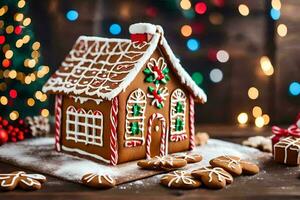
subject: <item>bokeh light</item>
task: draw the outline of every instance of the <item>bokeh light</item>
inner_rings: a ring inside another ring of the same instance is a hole
[[[13,98],[17,98],[17,91],[15,89],[11,89],[9,92],[10,97]]]
[[[187,46],[190,51],[197,51],[199,49],[200,45],[199,41],[196,39],[191,38],[193,39],[188,39],[187,42]]]
[[[216,68],[212,70],[211,71],[209,75],[212,82],[217,83],[221,81],[222,81],[223,77],[223,72],[219,69]]]
[[[197,85],[198,85],[202,84],[203,80],[203,75],[199,72],[195,72],[192,74],[192,78]]]
[[[270,119],[269,115],[266,114],[262,115],[262,116],[264,120],[264,125],[268,125],[270,123]]]
[[[229,55],[227,51],[223,50],[219,50],[216,55],[218,61],[222,63],[224,63],[228,61],[229,59]]]
[[[114,35],[117,35],[121,33],[121,29],[122,30],[120,25],[115,23],[115,24],[110,25],[109,30],[110,33]]]
[[[197,4],[196,2],[195,8],[195,12],[199,14],[203,14],[207,11],[207,7],[205,3],[203,2],[198,2]]]
[[[280,18],[280,14],[281,16],[280,10],[279,10],[272,8],[270,12],[270,15],[273,20],[277,20]]]
[[[262,116],[262,111],[261,107],[257,106],[255,106],[254,108],[253,106],[252,113],[255,118]]]
[[[245,16],[249,15],[249,11],[250,13],[248,6],[244,4],[240,4],[238,7],[238,9],[239,13],[243,16]]]
[[[181,34],[185,37],[189,37],[192,33],[192,27],[189,25],[183,25],[181,28]]]
[[[259,128],[261,128],[265,125],[264,118],[261,116],[257,117],[255,120],[255,125]]]
[[[183,10],[187,10],[191,8],[191,2],[188,0],[181,0],[180,3],[180,5]]]
[[[69,10],[66,14],[66,18],[70,21],[74,21],[78,19],[79,15],[77,11],[75,10]]]
[[[12,111],[9,116],[12,121],[13,119],[13,121],[19,118],[19,113],[16,111]]]
[[[223,23],[224,19],[223,15],[217,12],[214,12],[209,15],[209,19],[210,23],[212,23],[214,25],[219,25]]]
[[[280,37],[285,37],[287,34],[287,26],[284,24],[279,24],[277,28],[277,32]]]
[[[290,94],[294,96],[298,96],[300,93],[300,83],[298,82],[292,82],[289,86],[289,90]]]
[[[270,60],[267,56],[262,56],[260,60],[261,69],[262,69],[265,75],[270,76],[274,73],[274,69],[272,64]]]
[[[239,124],[246,124],[248,121],[248,117],[247,113],[240,113],[237,118]]]
[[[248,91],[248,97],[253,100],[257,99],[259,95],[259,93],[258,89],[254,87],[250,87]]]
[[[272,7],[277,10],[280,10],[281,8],[281,4],[280,0],[272,0],[271,3]]]
[[[48,117],[49,115],[49,110],[47,109],[42,109],[41,111],[41,115],[44,117]]]
[[[7,105],[8,104],[8,100],[7,97],[3,96],[1,96],[0,101],[1,104],[3,105]]]

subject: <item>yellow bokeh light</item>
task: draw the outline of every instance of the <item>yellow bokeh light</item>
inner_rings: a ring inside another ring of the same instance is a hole
[[[274,73],[274,69],[272,64],[270,60],[267,56],[262,56],[260,60],[261,69],[262,69],[265,75],[270,76]]]
[[[9,76],[11,79],[15,79],[17,77],[17,73],[16,70],[12,70],[9,72]]]
[[[263,127],[264,125],[264,119],[261,115],[259,118],[258,116],[255,120],[255,125],[259,128]]]
[[[30,84],[31,82],[31,77],[30,76],[26,76],[24,80],[24,81],[26,84]]]
[[[191,2],[188,0],[181,0],[180,5],[183,10],[187,10],[191,8]]]
[[[36,91],[35,95],[36,99],[41,99],[43,95],[44,94],[40,91]]]
[[[13,33],[14,29],[15,28],[11,25],[10,25],[6,27],[6,33],[9,34]]]
[[[34,106],[35,102],[36,101],[32,98],[28,98],[27,102],[28,106],[32,106],[30,107]]]
[[[0,89],[1,91],[5,91],[7,87],[7,84],[5,83],[0,83]]]
[[[279,0],[272,0],[271,4],[274,9],[279,10],[281,9],[281,1]]]
[[[248,120],[248,116],[247,113],[240,113],[237,118],[239,124],[246,124]]]
[[[4,21],[2,20],[0,20],[0,28],[3,28],[4,24]]]
[[[192,34],[192,30],[191,26],[187,25],[183,25],[181,28],[181,34],[186,37],[188,37]]]
[[[13,121],[19,118],[19,113],[16,111],[12,111],[9,116],[12,121],[13,119]]]
[[[16,47],[18,48],[22,47],[23,43],[23,40],[22,39],[18,39],[16,42]]]
[[[239,13],[243,16],[245,16],[249,15],[249,11],[250,13],[248,6],[244,4],[240,4],[238,7],[238,9]]]
[[[224,19],[223,15],[219,13],[215,12],[213,14],[212,12],[209,16],[209,21],[214,25],[219,25],[223,23]]]
[[[25,35],[22,40],[23,40],[23,44],[24,42],[25,44],[29,42],[30,40],[30,36],[29,35]]]
[[[44,93],[40,99],[41,102],[45,102],[47,99],[47,95],[45,94]]]
[[[13,51],[12,50],[8,50],[5,52],[5,56],[7,59],[11,59],[13,56]]]
[[[34,50],[33,52],[32,50],[31,56],[34,58],[38,58],[40,55],[38,51]]]
[[[1,96],[0,101],[1,104],[3,105],[7,105],[8,104],[8,100],[7,97],[3,96]]]
[[[24,0],[20,0],[17,5],[19,8],[23,8],[25,6],[26,2]]]
[[[287,27],[285,24],[279,24],[277,28],[277,32],[280,37],[285,37],[287,34],[287,30],[288,32]]]
[[[270,119],[269,115],[266,114],[262,115],[262,116],[264,120],[264,125],[268,125],[270,123]]]
[[[262,116],[260,115],[262,115],[262,111],[261,107],[257,106],[255,106],[254,108],[253,106],[252,113],[255,118]]]
[[[23,21],[23,26],[27,26],[31,23],[31,19],[29,18],[25,18]]]
[[[248,96],[249,98],[254,100],[258,98],[259,94],[259,93],[258,89],[254,87],[250,87],[248,91]]]
[[[29,59],[27,65],[30,69],[31,68],[35,67],[36,63],[37,62],[33,59]]]
[[[42,109],[41,111],[41,115],[44,117],[48,117],[49,115],[49,110],[47,109]]]
[[[40,47],[40,42],[37,41],[33,43],[32,48],[34,50],[38,50]]]
[[[8,6],[6,5],[4,5],[4,6],[0,8],[0,16],[4,15],[7,11],[8,10]]]
[[[36,75],[33,73],[31,73],[30,76],[32,81],[35,81],[36,79]]]
[[[19,22],[23,20],[24,16],[22,13],[16,13],[14,16],[14,20]]]

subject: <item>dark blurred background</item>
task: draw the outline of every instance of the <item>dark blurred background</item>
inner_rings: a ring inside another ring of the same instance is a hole
[[[162,25],[167,39],[176,55],[180,58],[183,65],[195,81],[208,94],[208,101],[205,105],[197,106],[197,122],[205,123],[232,124],[244,123],[260,127],[270,124],[283,123],[292,123],[300,109],[300,50],[300,25],[300,0],[235,0],[121,0],[32,0],[26,2],[27,11],[26,15],[31,18],[32,31],[41,45],[42,64],[50,67],[49,75],[56,70],[76,40],[81,35],[94,35],[104,37],[129,38],[128,29],[129,25],[136,22],[148,22]],[[52,110],[54,104],[50,101],[49,106],[44,108]],[[8,92],[9,84],[5,90],[1,90],[3,96]],[[1,109],[8,106],[0,105]],[[7,81],[2,75],[2,81]],[[43,115],[49,114],[44,111]]]

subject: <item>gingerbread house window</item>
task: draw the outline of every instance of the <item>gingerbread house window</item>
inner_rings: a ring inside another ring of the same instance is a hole
[[[131,147],[138,146],[144,144],[144,124],[145,116],[146,104],[147,104],[146,100],[146,96],[143,90],[139,89],[135,89],[130,95],[127,101],[126,110],[126,127],[125,142],[125,146],[127,147]]]
[[[186,120],[186,103],[187,99],[185,94],[184,91],[178,88],[179,89],[174,90],[171,96],[170,117],[171,122],[170,125],[170,141],[175,142],[181,141],[186,139],[187,138],[185,126]]]
[[[66,118],[67,116],[66,125],[66,140],[70,140],[75,142],[78,143],[83,143],[86,145],[90,144],[93,145],[99,146],[103,147],[103,114],[99,111],[98,110],[94,111],[90,110],[87,112],[83,109],[81,108],[77,110],[73,106],[69,106],[67,109]]]

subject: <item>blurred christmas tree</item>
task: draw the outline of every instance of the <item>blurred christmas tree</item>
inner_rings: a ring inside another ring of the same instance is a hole
[[[46,108],[48,103],[47,100],[47,95],[40,91],[44,82],[46,81],[49,70],[49,66],[44,66],[40,64],[42,60],[39,50],[40,50],[40,43],[36,41],[31,23],[31,18],[27,16],[28,14],[28,6],[24,0],[0,1],[0,46],[1,50],[0,57],[1,61],[0,74],[0,115],[5,118],[12,120],[14,120],[28,116],[41,115],[45,117],[49,115],[49,111]]]

